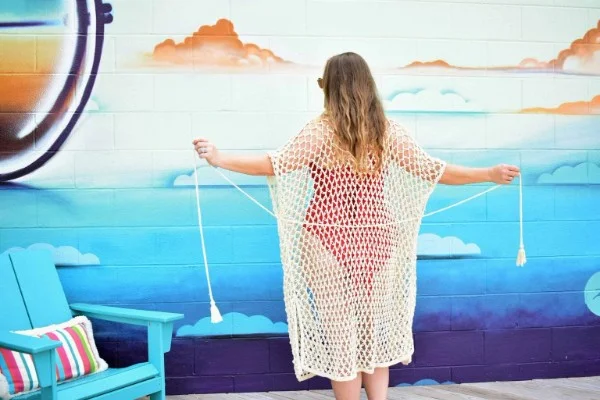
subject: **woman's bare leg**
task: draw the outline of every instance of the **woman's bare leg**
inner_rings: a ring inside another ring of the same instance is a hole
[[[362,373],[358,373],[356,378],[350,381],[331,381],[335,397],[336,400],[360,400],[360,395],[362,383],[361,378]]]
[[[368,400],[387,400],[387,395],[389,383],[389,367],[383,368],[376,368],[373,374],[369,374],[364,372],[362,374],[362,378],[367,394]]]

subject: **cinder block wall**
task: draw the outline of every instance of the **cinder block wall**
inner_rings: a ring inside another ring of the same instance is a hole
[[[593,0],[378,1],[246,0],[114,0],[114,22],[107,24],[98,77],[85,111],[62,149],[44,167],[0,188],[0,251],[44,245],[54,253],[69,300],[180,312],[187,316],[177,327],[173,348],[167,357],[170,393],[270,390],[327,387],[325,380],[313,379],[301,385],[294,378],[286,331],[276,222],[202,163],[198,171],[213,290],[225,322],[211,326],[194,201],[191,138],[208,136],[222,149],[243,153],[278,148],[322,110],[323,98],[316,82],[328,57],[343,51],[356,51],[369,61],[390,117],[404,123],[428,151],[451,162],[481,167],[502,162],[518,164],[523,168],[525,233],[529,262],[524,268],[514,267],[518,241],[518,187],[505,187],[446,212],[424,220],[419,245],[417,312],[414,323],[416,353],[411,366],[392,369],[392,385],[522,379],[599,374],[600,366],[600,246],[596,239],[600,226],[600,86],[599,35],[600,2]],[[43,107],[22,93],[28,81],[53,82],[70,71],[60,63],[67,59],[70,44],[63,28],[3,29],[0,44],[0,128],[11,130],[15,116],[43,115]],[[102,354],[112,366],[123,366],[145,358],[144,331],[97,322],[96,331]],[[54,18],[66,12],[59,3],[40,1],[38,9],[18,0],[0,7],[0,20]],[[429,212],[486,190],[487,184],[464,187],[439,187],[430,200]],[[229,175],[266,206],[271,206],[264,179]],[[0,151],[19,154],[8,146]]]

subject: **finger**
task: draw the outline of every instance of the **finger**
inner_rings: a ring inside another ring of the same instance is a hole
[[[512,172],[519,173],[520,171],[519,167],[515,166],[508,166],[508,170]]]

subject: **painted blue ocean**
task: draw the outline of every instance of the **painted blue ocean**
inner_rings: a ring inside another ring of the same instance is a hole
[[[191,171],[163,171],[164,184],[141,187],[55,188],[32,181],[0,187],[0,252],[38,246],[52,251],[70,300],[129,305],[185,312],[187,318],[177,327],[180,336],[215,334],[286,333],[277,229],[274,219],[208,169],[198,175],[205,178],[200,189],[209,265],[215,296],[226,321],[217,325],[208,323],[208,296],[196,215],[194,191],[189,179]],[[600,247],[593,240],[600,228],[600,153],[584,149],[600,147],[597,118],[557,122],[527,144],[509,135],[505,140],[484,135],[480,148],[461,148],[460,130],[452,127],[453,134],[432,140],[423,126],[460,126],[481,117],[483,126],[493,123],[493,117],[479,116],[402,114],[393,117],[416,126],[417,140],[435,156],[470,166],[482,166],[502,162],[519,164],[523,170],[524,234],[529,263],[522,269],[515,266],[519,237],[518,184],[500,188],[463,205],[424,220],[420,235],[419,298],[415,328],[423,330],[531,326],[549,326],[556,323],[589,324],[598,323],[600,297],[595,297],[597,279],[591,277],[600,270]],[[431,212],[482,192],[491,185],[452,187],[438,185],[426,209]],[[248,179],[231,175],[249,194],[271,209],[269,194],[263,178]],[[504,147],[493,149],[491,140]]]

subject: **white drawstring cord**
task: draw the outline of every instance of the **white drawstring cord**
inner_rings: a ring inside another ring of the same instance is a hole
[[[199,195],[198,168],[196,158],[196,153],[194,150],[194,168],[193,172],[195,183],[196,203],[202,250],[209,291],[209,295],[211,306],[211,322],[217,323],[222,321],[222,317],[215,303],[212,292],[203,231]],[[421,218],[420,217],[408,219],[386,224],[360,225],[349,225],[331,224],[311,223],[303,221],[298,221],[277,217],[274,213],[245,191],[217,168],[212,168],[230,184],[259,207],[275,218],[285,222],[306,225],[328,227],[359,228],[388,226]],[[519,177],[519,211],[520,233],[520,244],[517,258],[516,265],[520,267],[526,263],[526,256],[524,247],[523,230],[522,180],[521,175]],[[475,199],[501,187],[501,185],[496,185],[474,195],[455,203],[437,210],[424,214],[423,218],[435,215]]]
[[[398,221],[382,224],[347,225],[341,224],[331,224],[315,223],[293,220],[276,216],[274,213],[263,205],[256,199],[246,192],[218,169],[214,168],[224,179],[249,199],[262,209],[275,218],[284,222],[308,226],[332,227],[339,228],[368,228],[389,226],[420,219],[421,217],[416,217]],[[432,216],[439,213],[446,211],[459,205],[463,204],[499,188],[502,185],[498,185],[487,189],[470,197],[453,204],[423,215],[423,218]]]
[[[201,245],[208,288],[210,301],[211,323],[220,323],[223,319],[214,299],[213,296],[210,278],[205,242],[202,220],[200,204],[200,198],[198,176],[198,169],[196,155],[197,154],[194,150],[193,161],[194,167],[193,172],[195,183],[196,205]]]
[[[525,250],[524,246],[523,223],[523,210],[522,187],[522,175],[519,175],[519,211],[520,233],[520,241],[518,253],[516,263],[517,266],[522,267],[527,262]]]
[[[297,221],[284,218],[278,217],[270,210],[236,184],[222,172],[218,169],[214,168],[224,179],[259,207],[275,218],[288,223],[302,224],[308,226],[336,227],[341,228],[350,228],[354,227],[361,228],[387,226],[406,222],[420,218],[420,217],[403,220],[385,224],[361,225],[351,225],[331,224],[313,223],[302,221]],[[520,237],[520,242],[516,265],[521,267],[527,262],[524,245],[523,225],[522,176],[519,174],[519,215]],[[424,213],[423,218],[432,216],[448,210],[475,199],[495,190],[503,185],[496,185],[474,195],[445,207],[439,209],[425,214]]]

